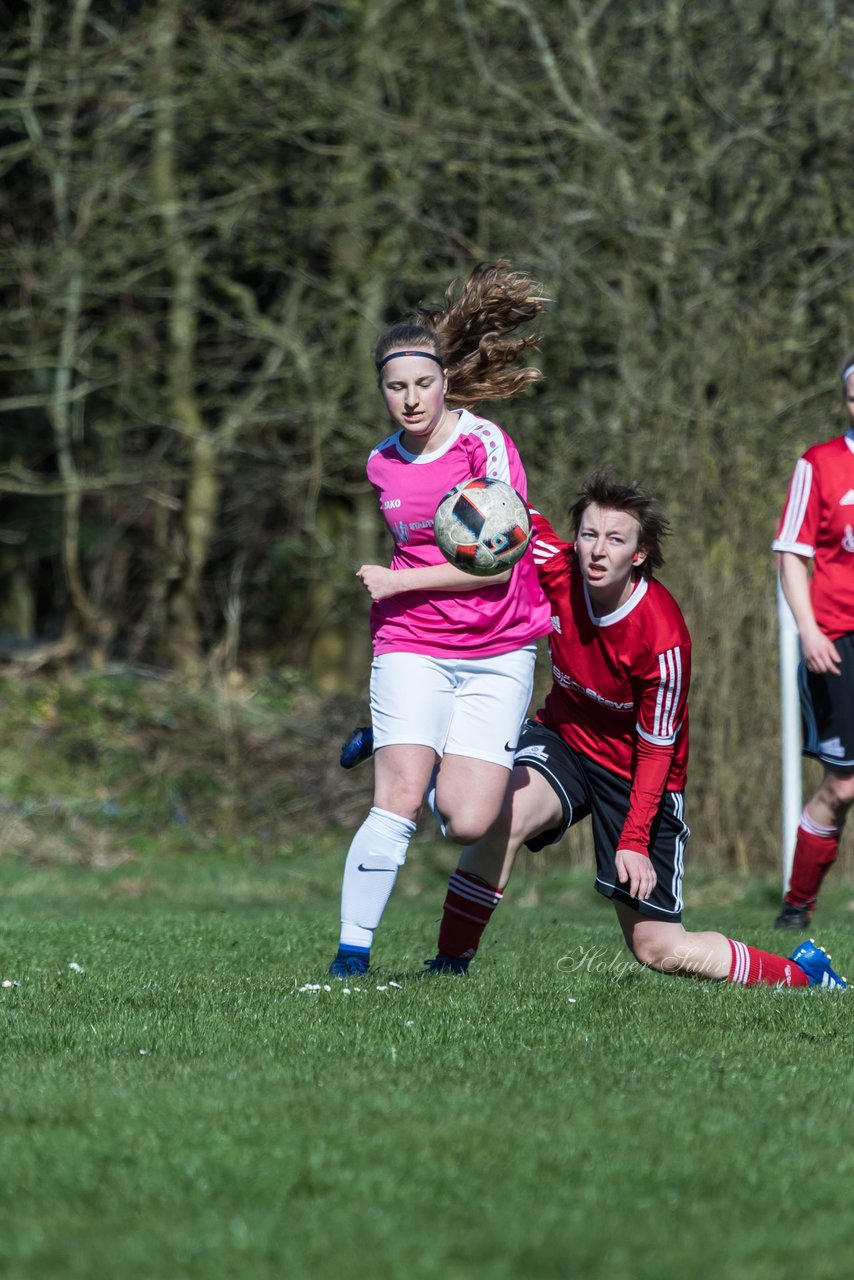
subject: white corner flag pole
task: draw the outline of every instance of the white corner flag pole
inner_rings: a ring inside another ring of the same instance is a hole
[[[790,881],[798,828],[802,810],[802,731],[797,673],[801,655],[798,629],[790,607],[786,599],[778,573],[777,582],[777,600],[779,647],[782,770],[782,875],[783,895],[787,891]]]

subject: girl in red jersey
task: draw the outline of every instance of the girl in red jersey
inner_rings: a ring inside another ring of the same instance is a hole
[[[500,819],[481,841],[465,849],[448,887],[436,958],[428,963],[429,972],[465,972],[508,880],[517,851],[523,843],[535,851],[559,840],[568,828],[589,815],[592,821],[597,867],[595,888],[613,900],[627,946],[639,963],[666,973],[687,973],[746,984],[845,986],[822,949],[808,941],[787,958],[764,952],[715,932],[687,932],[681,924],[683,857],[689,830],[684,821],[684,789],[688,757],[688,699],[691,639],[677,603],[652,572],[662,564],[661,540],[668,527],[653,501],[638,490],[617,484],[601,471],[586,484],[571,512],[575,542],[563,542],[543,517],[536,513],[534,554],[541,582],[552,609],[553,632],[550,638],[553,682],[543,707],[523,729]]]
[[[466,408],[480,400],[508,398],[540,376],[536,369],[513,367],[518,356],[539,341],[514,332],[544,309],[534,281],[502,262],[475,271],[460,291],[448,290],[443,310],[419,312],[382,335],[375,350],[378,387],[395,430],[372,450],[366,470],[394,545],[391,565],[362,565],[356,573],[370,595],[373,648],[371,699],[375,778],[373,806],[350,844],[343,876],[339,946],[328,972],[339,980],[367,972],[373,937],[407,852],[427,790],[448,837],[462,844],[478,838],[496,821],[513,766],[513,749],[531,698],[537,639],[550,631],[550,613],[530,552],[508,571],[487,579],[473,577],[445,561],[432,533],[437,503],[461,480],[486,475],[508,482],[526,496],[526,476],[512,439],[497,425]]]
[[[845,361],[842,372],[843,399],[850,424],[846,435],[809,447],[796,464],[773,547],[778,554],[782,586],[797,623],[803,659],[799,675],[805,735],[804,754],[819,759],[825,768],[819,787],[804,808],[798,830],[791,877],[775,927],[789,929],[804,928],[810,921],[824,876],[837,857],[842,830],[854,799],[854,352]]]

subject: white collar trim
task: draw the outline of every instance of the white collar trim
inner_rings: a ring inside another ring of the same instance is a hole
[[[635,609],[647,593],[649,581],[646,577],[641,577],[629,598],[616,610],[609,614],[601,616],[596,616],[593,610],[586,581],[582,580],[585,601],[590,621],[597,627],[610,626],[622,620]]]
[[[448,438],[439,449],[425,453],[412,453],[405,448],[402,443],[403,429],[396,435],[396,448],[402,458],[417,465],[429,464],[441,458],[452,448],[459,438],[463,428],[462,418],[465,411],[459,412],[459,417],[457,425]]]

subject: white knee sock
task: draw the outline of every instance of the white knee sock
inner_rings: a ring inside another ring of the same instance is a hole
[[[405,861],[409,843],[416,829],[415,823],[396,814],[374,807],[354,837],[346,860],[342,887],[340,944],[369,949],[375,929],[378,925],[395,883],[398,871]]]
[[[439,765],[434,766],[425,796],[425,800],[428,807],[437,820],[441,832],[443,836],[447,837],[447,832],[444,820],[442,815],[437,808],[436,799],[437,775],[438,775]]]

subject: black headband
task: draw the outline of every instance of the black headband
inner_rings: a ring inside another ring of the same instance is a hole
[[[386,363],[396,358],[406,356],[415,356],[422,357],[435,361],[443,370],[445,366],[442,359],[433,353],[425,350],[411,350],[407,349],[390,352],[379,361],[376,364],[377,372],[380,372]]]

